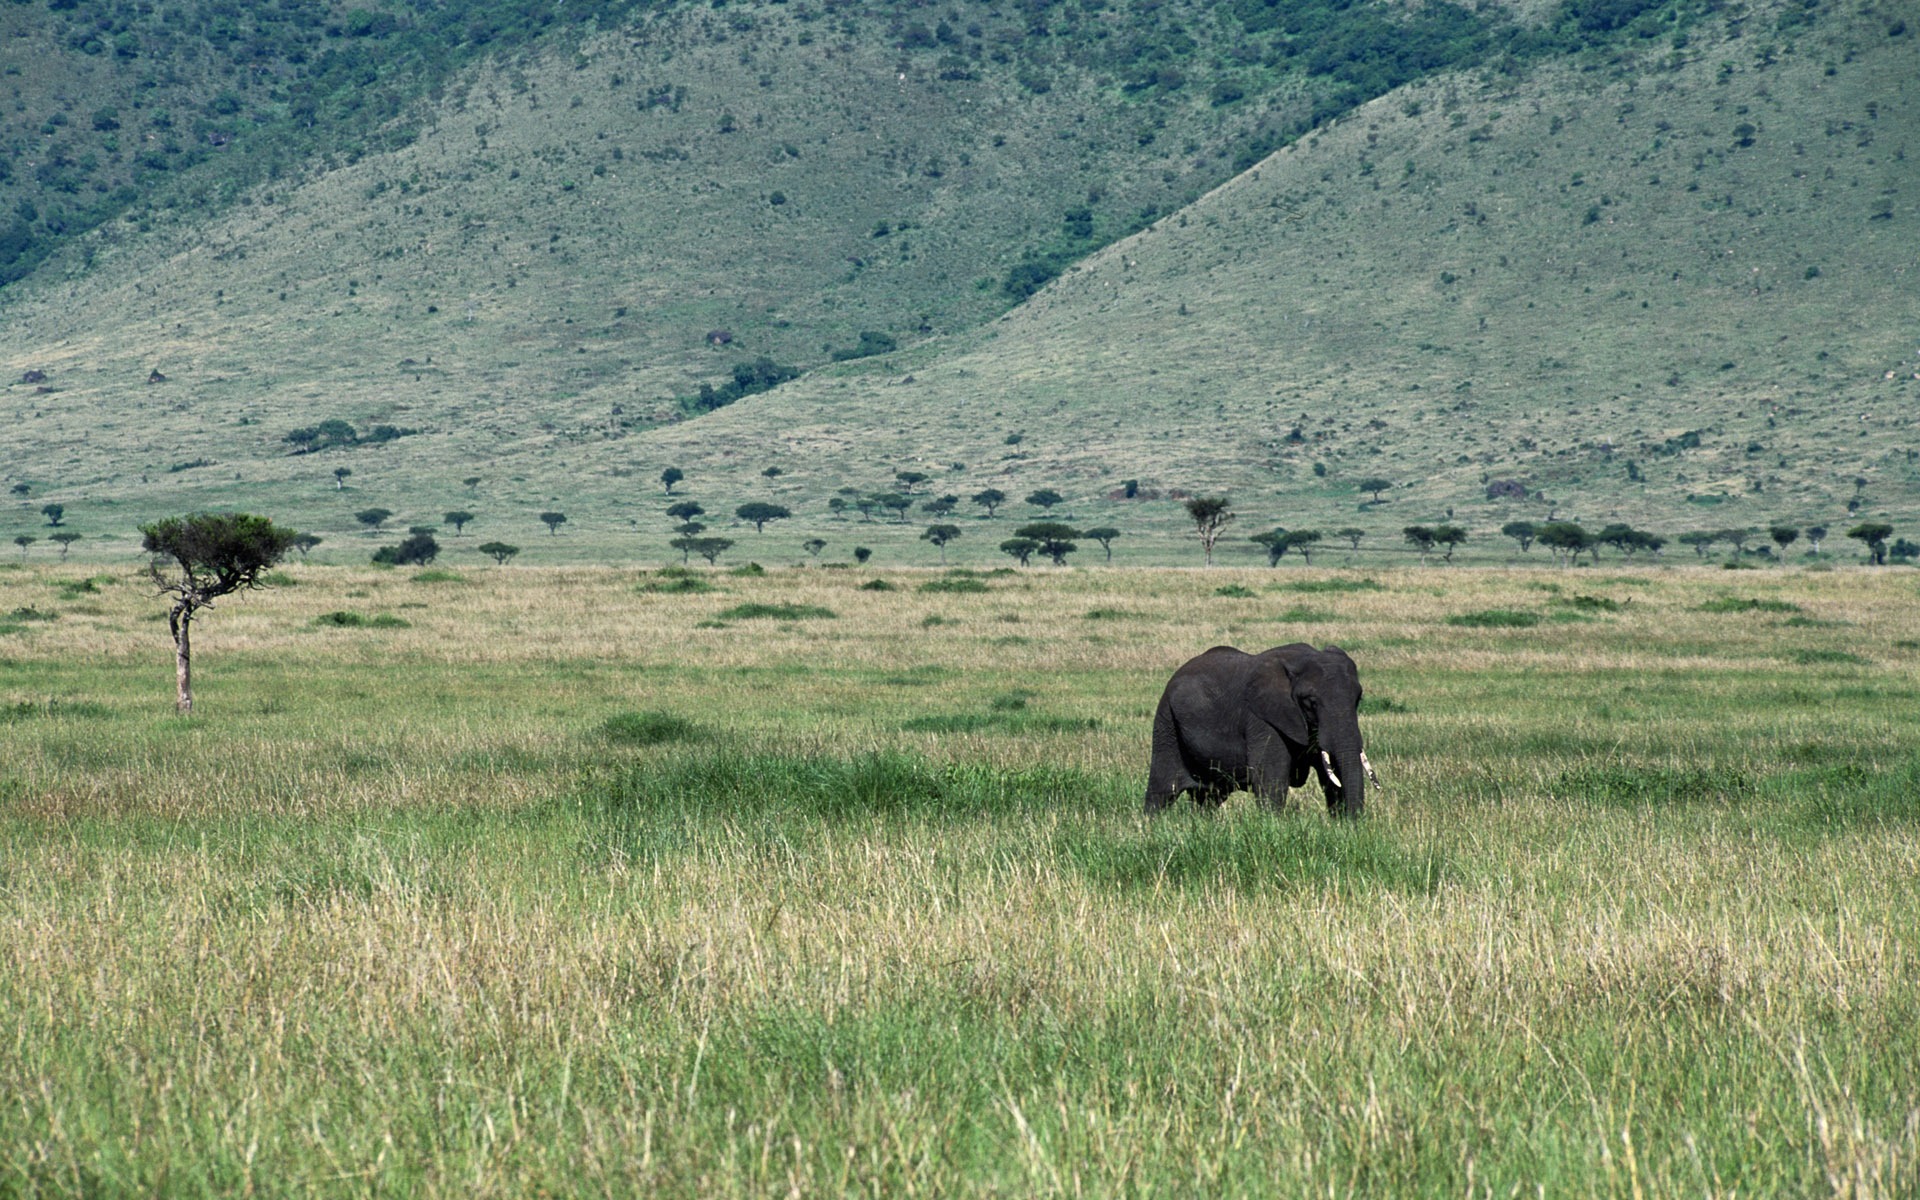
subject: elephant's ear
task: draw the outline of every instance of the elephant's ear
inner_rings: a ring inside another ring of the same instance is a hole
[[[1248,707],[1257,718],[1270,725],[1291,742],[1302,745],[1308,742],[1310,733],[1306,720],[1293,694],[1293,682],[1284,661],[1276,656],[1262,655],[1249,682],[1247,701]]]

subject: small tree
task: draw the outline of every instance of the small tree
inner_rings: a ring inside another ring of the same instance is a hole
[[[380,508],[369,508],[355,513],[355,519],[371,531],[377,531],[392,514],[391,510]]]
[[[942,518],[950,516],[959,503],[959,498],[954,495],[943,495],[943,496],[925,501],[920,506],[922,511],[933,517]]]
[[[460,509],[443,513],[443,521],[454,526],[456,531],[456,536],[462,535],[465,524],[469,523],[475,519],[475,514]]]
[[[1228,497],[1195,497],[1186,501],[1185,508],[1193,522],[1203,547],[1206,566],[1212,566],[1214,547],[1225,526],[1233,520],[1236,514],[1231,511]]]
[[[317,535],[309,533],[301,533],[296,536],[293,546],[300,554],[303,562],[304,562],[310,550],[321,544],[324,539]]]
[[[685,478],[684,472],[676,467],[668,467],[660,474],[660,479],[664,486],[665,494],[673,495],[673,487]]]
[[[781,476],[785,474],[784,469],[776,465],[765,468],[760,474],[771,483]]]
[[[1078,549],[1075,540],[1081,536],[1079,531],[1062,522],[1044,521],[1031,523],[1020,527],[1016,531],[1016,537],[1037,541],[1039,551],[1047,555],[1055,565],[1065,565],[1066,556]]]
[[[21,482],[13,485],[10,490],[12,494],[23,497],[29,496],[31,485],[25,482]]]
[[[28,548],[39,540],[36,536],[23,534],[15,537],[13,541],[20,549],[23,562]]]
[[[1444,548],[1443,560],[1450,563],[1452,555],[1456,549],[1468,539],[1468,531],[1462,527],[1451,524],[1442,524],[1433,530],[1433,539],[1435,544]]]
[[[520,547],[498,541],[492,541],[477,546],[477,552],[493,557],[497,565],[503,565],[510,559],[520,552]]]
[[[1319,530],[1298,530],[1287,533],[1288,548],[1297,549],[1304,561],[1310,566],[1313,549],[1324,538]]]
[[[1746,542],[1752,539],[1757,531],[1750,527],[1737,527],[1718,531],[1718,539],[1730,543],[1734,548],[1736,554],[1744,553]]]
[[[962,530],[955,524],[935,524],[927,528],[921,536],[923,540],[929,541],[940,549],[941,562],[944,567],[946,561],[945,547],[949,542],[962,536]]]
[[[49,526],[59,526],[64,515],[64,505],[57,503],[49,503],[41,507],[40,512],[47,517]]]
[[[1885,565],[1887,551],[1886,542],[1893,532],[1893,525],[1883,522],[1864,522],[1847,531],[1848,538],[1860,541],[1864,544],[1868,552],[1870,565]]]
[[[985,508],[989,520],[994,516],[996,508],[1007,500],[1007,495],[998,489],[988,488],[974,494],[971,498],[972,502]]]
[[[668,507],[665,511],[666,515],[679,521],[682,526],[693,523],[698,516],[703,515],[706,511],[702,505],[693,501],[682,501]]]
[[[404,565],[428,565],[435,559],[440,551],[440,546],[430,531],[416,529],[398,545],[380,548],[372,557],[372,562],[377,565],[399,566]]]
[[[242,514],[199,514],[165,519],[140,527],[145,552],[151,555],[148,574],[162,594],[173,596],[168,622],[176,650],[177,712],[191,713],[191,624],[198,611],[222,596],[263,586],[262,574],[290,549],[298,535],[292,530],[275,526],[268,518]]]
[[[1366,531],[1358,527],[1345,527],[1335,532],[1337,536],[1349,541],[1351,550],[1357,551],[1361,540],[1366,536]]]
[[[881,493],[874,498],[879,506],[893,511],[897,523],[905,523],[907,511],[912,507],[912,498],[904,493]]]
[[[548,526],[551,535],[557,535],[558,527],[567,522],[567,517],[563,512],[553,511],[539,513],[539,520]]]
[[[1021,567],[1029,566],[1030,556],[1041,547],[1039,541],[1026,537],[1015,537],[1001,542],[997,548],[1015,558]]]
[[[1536,533],[1536,540],[1554,552],[1556,561],[1569,565],[1576,562],[1580,553],[1591,550],[1596,541],[1595,536],[1574,522],[1549,522],[1538,527]]]
[[[1026,498],[1026,503],[1046,511],[1063,502],[1065,497],[1056,491],[1042,488],[1031,493]]]
[[[1420,525],[1412,525],[1403,528],[1403,539],[1418,550],[1424,562],[1433,549],[1436,539],[1436,532],[1434,528]]]
[[[344,490],[344,480],[353,474],[352,469],[343,466],[333,469],[332,474],[336,481],[336,490]]]
[[[827,545],[824,539],[814,537],[802,543],[802,547],[810,557],[817,558]]]
[[[1514,539],[1519,545],[1523,553],[1528,552],[1536,534],[1535,526],[1531,521],[1517,520],[1505,523],[1501,529],[1502,535]]]
[[[1287,538],[1289,532],[1283,527],[1276,527],[1271,530],[1251,536],[1248,540],[1262,547],[1266,550],[1270,567],[1277,567],[1279,561],[1283,558],[1290,548]]]
[[[784,506],[765,502],[751,502],[737,506],[736,517],[755,525],[756,533],[763,532],[765,524],[771,521],[785,519],[791,516],[790,510]]]
[[[70,531],[63,530],[50,535],[49,540],[59,544],[61,548],[61,557],[64,561],[72,543],[82,539],[83,535]]]
[[[1708,549],[1719,540],[1720,535],[1713,531],[1692,531],[1678,536],[1679,543],[1692,547],[1697,557],[1704,557]]]
[[[894,477],[904,492],[911,493],[921,484],[927,482],[931,477],[926,473],[910,470],[895,471]]]
[[[1779,548],[1780,552],[1784,556],[1789,546],[1799,539],[1801,532],[1798,527],[1783,525],[1773,525],[1768,529],[1769,536]]]
[[[863,565],[869,561],[872,556],[873,552],[870,548],[862,546],[856,546],[853,551],[856,562]]]
[[[1105,552],[1106,562],[1110,563],[1112,554],[1111,545],[1112,541],[1123,535],[1117,528],[1101,526],[1083,531],[1083,537],[1099,542]]]
[[[1380,502],[1380,494],[1394,485],[1388,479],[1376,477],[1370,477],[1361,480],[1358,485],[1359,490],[1373,494],[1374,503]]]
[[[477,485],[482,481],[482,477],[476,475],[467,477],[462,481],[464,486],[468,489],[470,494],[477,494]]]
[[[1806,535],[1809,541],[1812,554],[1818,557],[1821,545],[1827,536],[1829,531],[1825,525],[1813,525],[1806,528]]]
[[[701,536],[690,539],[692,552],[704,558],[710,565],[714,565],[718,557],[734,544],[732,540],[726,538]]]

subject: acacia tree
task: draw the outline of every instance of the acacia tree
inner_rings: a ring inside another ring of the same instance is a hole
[[[309,533],[301,533],[296,536],[293,547],[300,553],[303,563],[311,550],[320,544],[324,539],[317,535]]]
[[[874,499],[878,506],[892,510],[895,515],[896,523],[905,523],[907,511],[912,507],[912,497],[906,494],[889,492],[877,495]]]
[[[1311,566],[1311,554],[1315,545],[1323,539],[1323,534],[1317,530],[1299,530],[1287,533],[1286,540],[1289,548],[1298,550],[1306,564]]]
[[[539,519],[548,526],[551,535],[557,535],[558,526],[567,522],[567,518],[564,513],[556,511],[548,511],[539,514]]]
[[[1008,497],[1004,492],[994,488],[988,488],[974,494],[970,499],[974,503],[980,505],[987,510],[987,516],[990,520],[995,515],[995,509],[1006,501]]]
[[[1778,547],[1782,556],[1786,554],[1788,547],[1799,538],[1801,532],[1798,527],[1783,525],[1775,525],[1768,528],[1769,535]]]
[[[1870,565],[1885,565],[1887,552],[1886,541],[1893,533],[1893,525],[1883,522],[1864,522],[1848,530],[1846,536],[1851,539],[1861,541],[1868,550]]]
[[[1393,486],[1392,481],[1384,478],[1370,477],[1360,481],[1358,485],[1359,490],[1371,493],[1375,503],[1380,502],[1380,494]]]
[[[457,536],[463,533],[464,525],[475,519],[475,514],[462,510],[456,510],[443,513],[443,521],[454,526]]]
[[[786,506],[764,502],[750,502],[739,506],[735,509],[737,517],[754,525],[757,533],[763,532],[765,523],[790,517],[792,513]]]
[[[489,555],[495,559],[497,565],[501,565],[520,552],[520,547],[498,541],[493,541],[477,546],[477,552]]]
[[[61,556],[62,560],[66,559],[68,551],[72,543],[82,539],[83,535],[75,532],[63,530],[50,535],[49,540],[59,544],[61,548]]]
[[[1083,531],[1083,536],[1100,543],[1105,551],[1106,562],[1110,563],[1112,552],[1111,545],[1112,541],[1123,535],[1117,528],[1101,526]]]
[[[47,517],[49,526],[58,527],[61,523],[64,513],[64,505],[57,503],[50,503],[42,506],[41,513]]]
[[[1235,517],[1227,497],[1195,497],[1186,501],[1185,507],[1194,524],[1203,548],[1206,566],[1212,566],[1214,547],[1226,524],[1230,523]]]
[[[1519,545],[1523,553],[1528,552],[1536,534],[1536,527],[1531,521],[1516,520],[1505,523],[1500,530],[1501,534],[1515,540]]]
[[[817,557],[827,544],[824,539],[813,537],[802,543],[802,547],[810,557]]]
[[[1419,525],[1403,527],[1403,536],[1405,541],[1417,548],[1424,562],[1433,549],[1436,539],[1435,528]]]
[[[1569,565],[1576,562],[1580,553],[1584,551],[1591,551],[1596,542],[1595,536],[1576,523],[1556,521],[1541,525],[1536,532],[1536,540],[1554,552],[1556,561]]]
[[[1442,524],[1434,529],[1433,534],[1434,543],[1445,548],[1443,559],[1450,563],[1452,555],[1456,549],[1468,539],[1468,532],[1462,527],[1451,524]]]
[[[1358,527],[1345,527],[1336,531],[1336,536],[1349,541],[1352,550],[1357,551],[1361,540],[1366,536],[1366,530]]]
[[[1721,538],[1719,533],[1714,531],[1692,531],[1679,535],[1678,540],[1681,544],[1693,547],[1697,557],[1704,557],[1708,549]]]
[[[350,477],[353,473],[351,469],[343,466],[334,469],[332,474],[336,481],[336,490],[344,490],[344,482],[345,478]]]
[[[951,515],[953,511],[959,502],[958,496],[949,494],[925,501],[921,505],[921,510],[931,516],[943,518]]]
[[[1820,546],[1827,536],[1829,531],[1825,525],[1814,525],[1807,528],[1806,535],[1810,543],[1812,553],[1817,557],[1820,552]]]
[[[263,586],[262,573],[285,555],[298,537],[295,531],[274,525],[269,519],[244,513],[224,514],[203,513],[165,519],[141,527],[143,549],[150,555],[149,576],[162,593],[173,597],[168,623],[176,649],[177,712],[191,713],[191,624],[199,610],[210,606],[218,597]]]
[[[391,510],[376,507],[363,510],[355,513],[356,520],[367,527],[371,531],[377,531],[380,527],[392,514]]]
[[[921,484],[926,482],[932,477],[925,473],[911,470],[901,470],[895,472],[894,477],[899,483],[904,492],[911,493]]]
[[[660,479],[664,486],[666,495],[672,495],[674,485],[682,481],[685,477],[683,471],[676,467],[668,467],[660,474]]]
[[[36,536],[23,534],[15,537],[12,541],[20,548],[22,559],[26,558],[27,548],[39,540]]]
[[[1030,555],[1040,548],[1040,543],[1032,538],[1017,537],[1001,541],[998,548],[1016,559],[1021,567],[1029,566]]]
[[[1065,565],[1066,556],[1078,549],[1075,540],[1081,536],[1079,531],[1064,523],[1053,521],[1041,521],[1027,524],[1016,529],[1016,537],[1035,541],[1040,552],[1045,554],[1058,566]]]
[[[1284,527],[1276,527],[1271,530],[1251,536],[1248,540],[1262,547],[1266,550],[1270,567],[1276,567],[1289,549],[1288,532]]]
[[[962,536],[962,530],[956,525],[943,523],[930,526],[921,535],[922,539],[930,542],[940,549],[941,563],[944,567],[946,563],[945,548],[948,542]]]
[[[1026,503],[1046,511],[1064,501],[1065,497],[1056,491],[1043,488],[1030,493],[1026,498]]]

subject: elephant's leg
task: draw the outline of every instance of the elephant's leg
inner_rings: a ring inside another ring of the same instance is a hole
[[[1285,809],[1290,784],[1297,787],[1300,781],[1292,779],[1293,757],[1285,741],[1269,728],[1257,732],[1249,738],[1249,772],[1248,787],[1255,795],[1261,806],[1271,812],[1279,812]]]

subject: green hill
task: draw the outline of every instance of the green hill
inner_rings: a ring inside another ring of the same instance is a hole
[[[936,493],[1000,488],[1017,498],[994,523],[970,520],[948,555],[988,562],[1033,488],[1061,490],[1072,520],[1122,527],[1118,553],[1186,562],[1174,490],[1230,492],[1242,517],[1231,544],[1272,525],[1369,528],[1372,548],[1451,510],[1487,554],[1512,516],[1702,528],[1917,513],[1913,242],[1911,37],[1891,11],[1840,12],[1794,2],[1709,15],[1559,8],[1531,25],[1491,17],[1439,44],[1483,66],[1431,76],[1371,101],[1185,206],[1259,148],[1368,87],[1352,65],[1307,62],[1282,22],[1253,41],[1258,10],[1171,9],[1148,27],[1117,9],[1061,9],[1044,35],[1000,15],[924,26],[777,4],[649,13],[603,35],[554,37],[450,75],[395,148],[285,169],[220,210],[131,208],[6,291],[8,379],[1,443],[22,529],[49,499],[98,547],[124,546],[135,520],[192,507],[253,507],[329,537],[321,554],[365,555],[353,511],[387,506],[400,526],[466,508],[477,532],[561,558],[666,555],[659,470],[676,464],[713,520],[747,499],[777,499],[797,515],[763,534],[718,529],[760,558],[791,560],[806,536],[931,563],[917,530],[830,514],[829,498],[920,471]],[[690,420],[682,402],[762,358],[806,375]],[[288,433],[348,421],[356,439],[296,456]],[[1079,254],[1091,255],[1005,317],[1016,293]],[[1607,47],[1551,58],[1586,25]],[[566,533],[549,538],[537,512],[568,510]],[[1357,486],[1368,475],[1396,483],[1376,505]],[[1157,500],[1108,500],[1129,479]],[[1487,500],[1502,479],[1531,498]],[[1093,249],[1160,212],[1142,233]]]

